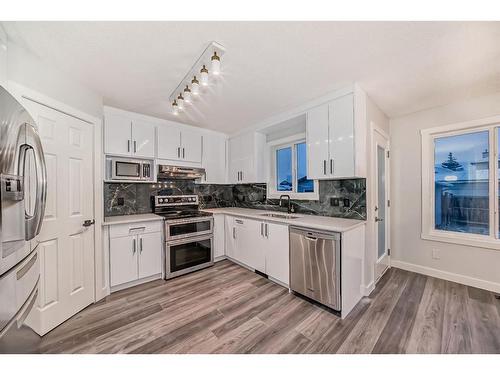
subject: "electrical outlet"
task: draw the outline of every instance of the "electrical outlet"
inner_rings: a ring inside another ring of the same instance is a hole
[[[123,206],[124,204],[124,198],[122,197],[118,197],[117,200],[117,205],[119,206]]]
[[[432,249],[432,258],[438,260],[440,259],[440,250],[438,249]]]
[[[330,197],[330,205],[333,206],[338,206],[340,205],[339,198],[332,197],[331,199]]]
[[[343,206],[346,207],[350,207],[350,200],[348,198],[344,198],[343,201]]]

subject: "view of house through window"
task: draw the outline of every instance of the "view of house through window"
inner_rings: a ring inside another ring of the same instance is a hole
[[[489,235],[489,131],[484,131],[436,138],[434,143],[435,203],[435,228],[440,230]]]
[[[286,192],[309,193],[314,192],[314,181],[307,178],[307,148],[305,142],[301,142],[290,145],[283,146],[276,149],[276,190]]]

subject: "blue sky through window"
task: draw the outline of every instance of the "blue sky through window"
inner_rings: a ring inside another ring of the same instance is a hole
[[[287,148],[278,149],[276,152],[277,176],[276,187],[278,191],[292,191],[292,147],[285,147]]]

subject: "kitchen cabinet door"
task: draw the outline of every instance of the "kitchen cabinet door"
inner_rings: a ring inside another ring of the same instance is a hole
[[[124,156],[131,156],[133,146],[131,141],[132,135],[132,121],[128,118],[123,116],[112,114],[106,114],[104,121],[105,138],[104,141],[104,150],[106,154],[110,154]]]
[[[328,167],[329,159],[329,108],[328,103],[320,106],[313,108],[307,112],[306,131],[307,155],[307,177],[310,179],[323,179],[331,177]]]
[[[353,109],[353,93],[336,99],[329,104],[329,134],[330,142],[329,149],[330,159],[328,162],[328,172],[336,178],[345,177],[352,177],[356,175],[355,170],[354,120]]]
[[[226,214],[225,219],[225,252],[228,257],[235,259],[236,236],[236,229],[234,225],[234,218],[231,216],[227,216]]]
[[[143,278],[159,274],[162,272],[162,263],[161,258],[163,245],[161,232],[154,233],[150,233],[138,235],[138,250],[139,254],[138,265],[138,277]]]
[[[267,239],[265,247],[266,271],[265,273],[269,276],[277,280],[286,285],[289,285],[289,235],[288,226],[276,224],[267,223]]]
[[[181,146],[180,142],[181,138],[181,134],[179,126],[177,124],[168,122],[170,123],[164,125],[158,126],[157,131],[157,156],[159,159],[180,160],[181,158]]]
[[[132,155],[137,157],[154,158],[155,156],[155,148],[154,143],[155,137],[155,125],[147,122],[141,121],[132,121]]]
[[[265,272],[265,262],[264,243],[265,239],[264,234],[264,227],[262,222],[256,220],[237,218],[235,218],[236,236],[236,259],[249,267],[262,272]]]
[[[137,280],[138,278],[138,251],[137,236],[125,236],[127,237],[114,238],[110,239],[110,283],[111,287],[121,284]]]
[[[203,183],[211,183],[222,184],[226,183],[226,138],[223,134],[212,133],[203,135],[202,162],[202,166],[205,170],[206,175]]]
[[[202,155],[202,137],[200,132],[195,130],[181,130],[181,159],[184,161],[196,163],[201,163]]]
[[[214,247],[214,258],[218,258],[225,255],[225,215],[221,214],[214,214],[213,217],[214,229],[213,227],[214,237],[213,243]]]
[[[229,165],[229,176],[228,180],[229,183],[234,184],[241,183],[240,178],[242,167],[241,169],[242,164],[242,160],[240,159],[231,159]]]
[[[7,35],[4,30],[1,24],[0,27],[0,85],[6,87],[7,83],[7,47],[8,49],[7,42]]]

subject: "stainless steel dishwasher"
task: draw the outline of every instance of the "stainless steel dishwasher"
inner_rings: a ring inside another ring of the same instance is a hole
[[[290,289],[298,293],[321,303],[337,311],[341,311],[341,281],[340,277],[341,273],[340,261],[341,261],[340,243],[341,237],[340,233],[318,231],[296,227],[290,227]]]

